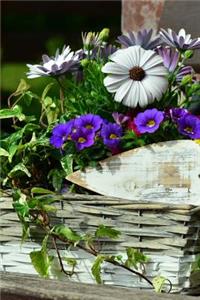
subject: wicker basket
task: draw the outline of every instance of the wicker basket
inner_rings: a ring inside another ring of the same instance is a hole
[[[200,293],[200,272],[191,273],[192,265],[200,251],[200,207],[196,207],[191,205],[170,205],[154,203],[141,203],[134,201],[92,195],[62,194],[62,200],[55,198],[55,204],[57,211],[52,217],[51,222],[66,224],[78,232],[95,231],[96,227],[101,224],[114,227],[122,232],[121,237],[117,240],[112,240],[106,239],[102,242],[103,252],[109,254],[121,254],[125,255],[125,247],[133,247],[139,249],[145,254],[149,256],[150,260],[146,267],[146,274],[150,279],[158,274],[167,277],[173,285],[172,292],[183,292],[192,294],[196,294]],[[11,197],[1,197],[0,203],[1,215],[1,243],[0,247],[1,259],[1,270],[11,272],[35,273],[30,261],[28,253],[34,249],[40,248],[41,234],[32,226],[32,239],[20,247],[21,231],[21,225],[16,214],[13,210]],[[105,284],[149,289],[151,287],[144,281],[130,273],[112,265],[105,263],[103,267],[102,277]],[[63,249],[60,254],[70,257],[76,257],[79,261],[76,273],[71,280],[89,283],[95,282],[90,271],[94,257],[80,250],[72,249],[69,252]]]

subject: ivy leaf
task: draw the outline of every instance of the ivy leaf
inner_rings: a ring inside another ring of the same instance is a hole
[[[31,193],[36,194],[51,194],[55,195],[55,193],[47,189],[46,189],[39,187],[34,187],[31,189]]]
[[[108,237],[114,239],[118,238],[120,236],[121,232],[117,230],[107,226],[101,225],[100,225],[95,232],[95,236],[98,238],[104,237]]]
[[[91,269],[92,273],[92,274],[94,277],[97,283],[100,284],[102,283],[101,276],[101,266],[104,261],[105,261],[106,257],[107,256],[99,255],[98,255],[95,260],[93,264]]]
[[[26,195],[22,193],[18,190],[16,190],[13,195],[14,203],[13,201],[13,206],[18,215],[21,220],[25,220],[23,219],[28,216],[29,211],[29,207],[27,202],[26,199]]]
[[[49,256],[47,250],[47,242],[49,237],[50,236],[46,235],[42,243],[42,247],[40,251],[32,251],[30,254],[31,261],[36,271],[43,277],[49,277],[49,270],[54,257],[53,256]]]
[[[48,179],[50,179],[52,183],[53,187],[57,192],[61,190],[62,185],[64,176],[65,176],[64,171],[57,169],[52,169],[48,174]]]
[[[9,172],[8,177],[12,177],[16,176],[16,173],[24,173],[29,177],[31,177],[31,173],[29,171],[23,163],[18,163],[20,164],[15,165],[13,169]]]
[[[54,84],[55,83],[49,83],[45,88],[42,94],[41,99],[42,103],[45,105],[45,99],[49,91],[52,87]]]
[[[146,263],[148,261],[148,257],[146,256],[142,253],[136,249],[132,248],[127,248],[126,251],[128,259],[126,260],[125,265],[130,268],[131,267],[135,267],[133,268],[138,269],[138,266],[137,265],[141,263]]]
[[[25,119],[25,115],[23,114],[20,106],[17,105],[12,108],[10,109],[1,109],[0,112],[0,119],[12,118],[16,117],[17,118],[21,121],[23,121]]]
[[[82,237],[75,232],[71,229],[68,227],[61,224],[62,225],[57,225],[54,227],[54,231],[56,234],[61,236],[70,241],[75,243],[76,245],[81,239],[82,241]]]
[[[160,293],[163,291],[163,288],[165,284],[167,279],[165,277],[161,276],[157,276],[153,278],[152,282],[155,292]]]
[[[200,270],[200,255],[197,255],[196,260],[193,262],[192,267],[192,272],[199,272]]]
[[[0,156],[3,156],[8,157],[9,156],[9,152],[2,148],[0,148]]]
[[[69,174],[73,173],[73,155],[69,154],[70,155],[64,155],[66,156],[62,157],[61,162],[62,167],[66,174],[66,176],[71,175]]]

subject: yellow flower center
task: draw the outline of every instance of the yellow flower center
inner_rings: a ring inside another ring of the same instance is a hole
[[[117,137],[117,135],[112,133],[113,134],[110,134],[109,138],[112,139],[116,139]]]
[[[78,141],[79,143],[83,143],[87,140],[85,138],[81,137],[79,137]]]
[[[146,125],[149,127],[151,127],[155,126],[155,121],[153,120],[149,120]]]
[[[88,129],[92,129],[94,127],[90,124],[87,124],[85,127]]]
[[[193,133],[193,131],[192,127],[188,127],[184,128],[184,132],[185,131],[188,133]]]

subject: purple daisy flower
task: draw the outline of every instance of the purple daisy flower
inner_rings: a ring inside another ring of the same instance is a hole
[[[189,113],[187,109],[181,108],[171,108],[169,111],[170,116],[173,121],[176,122],[181,118],[187,114]]]
[[[87,115],[83,115],[78,118],[75,119],[75,127],[82,129],[86,129],[87,131],[94,132],[98,131],[100,129],[103,122],[102,118],[98,115],[90,114],[85,114]]]
[[[63,144],[68,140],[70,139],[70,135],[71,135],[74,123],[74,120],[71,120],[66,123],[56,125],[53,129],[52,134],[52,135],[50,138],[50,143],[56,148],[62,148]]]
[[[96,59],[98,58],[106,60],[110,57],[109,56],[116,52],[119,49],[116,46],[112,45],[107,45],[103,46],[97,47],[92,50],[92,53],[90,57],[92,59]]]
[[[130,120],[130,117],[126,115],[116,112],[113,112],[112,115],[113,118],[118,125],[121,125],[125,123]]]
[[[185,66],[181,68],[178,73],[176,77],[176,81],[178,82],[182,82],[180,81],[182,80],[184,76],[189,75],[191,75],[191,77],[194,73],[194,69],[190,66]]]
[[[94,131],[90,131],[82,129],[79,128],[75,133],[73,133],[71,137],[74,142],[75,142],[77,150],[80,151],[84,149],[85,148],[91,147],[95,142],[95,135]]]
[[[144,29],[139,31],[137,32],[139,33],[129,32],[118,37],[118,38],[117,42],[126,47],[126,48],[132,46],[139,45],[143,48],[147,50],[151,50],[156,48],[157,46],[161,44],[160,39],[161,38],[157,35],[153,37],[152,34],[153,34],[153,30],[152,29],[148,30]]]
[[[160,34],[160,36],[163,42],[168,45],[172,47],[173,47],[184,50],[191,49],[200,49],[200,38],[192,39],[190,34],[186,34],[185,30],[184,29],[180,29],[178,33],[178,34],[171,29],[168,28],[168,31],[161,29]]]
[[[154,108],[155,109],[148,109],[141,113],[138,113],[134,120],[135,124],[136,125],[139,132],[142,133],[147,133],[145,132],[151,133],[155,132],[159,127],[161,122],[164,120],[164,113]]]
[[[187,114],[178,120],[178,129],[180,133],[189,137],[192,139],[199,139],[200,137],[200,120],[199,118],[195,116],[190,114]]]
[[[162,47],[156,49],[157,52],[163,59],[164,66],[170,71],[168,72],[172,72],[176,69],[179,59],[179,52],[174,49]]]
[[[62,51],[60,55],[59,50],[56,51],[55,57],[50,58],[47,54],[42,56],[43,63],[40,65],[36,65],[26,64],[29,68],[29,72],[27,73],[27,77],[30,78],[34,78],[46,76],[58,76],[70,71],[71,72],[75,71],[78,69],[79,63],[79,55],[78,53],[74,54],[74,52],[71,52],[70,46],[66,47],[64,46],[63,50]]]
[[[103,125],[101,131],[101,136],[103,139],[104,144],[109,148],[111,149],[115,149],[118,148],[120,141],[120,139],[122,135],[122,128],[120,125],[111,123],[108,123]]]

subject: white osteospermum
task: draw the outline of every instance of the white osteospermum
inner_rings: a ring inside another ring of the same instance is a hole
[[[104,80],[104,84],[109,92],[115,93],[114,101],[123,102],[124,105],[131,107],[135,107],[138,105],[144,107],[151,103],[156,99],[159,100],[162,96],[168,86],[168,81],[166,77],[168,73],[167,69],[164,67],[162,58],[153,51],[151,50],[146,50],[139,46],[133,46],[125,49],[121,49],[117,51],[109,57],[112,62],[107,63],[102,67],[102,72],[109,74]]]
[[[71,71],[77,67],[79,60],[79,54],[77,53],[71,52],[71,50],[69,46],[68,47],[64,47],[60,55],[59,50],[56,51],[55,57],[50,58],[47,54],[42,56],[43,64],[39,65],[35,65],[27,64],[29,68],[29,72],[27,73],[27,77],[30,78],[35,78],[45,76],[55,76],[63,74],[68,71]]]

